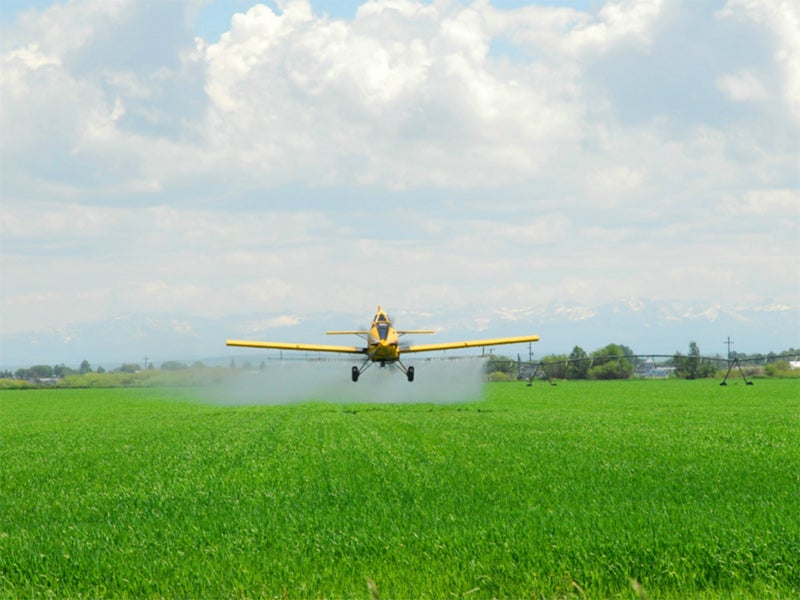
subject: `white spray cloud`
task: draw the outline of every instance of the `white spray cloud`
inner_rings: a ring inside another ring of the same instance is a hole
[[[468,358],[404,360],[404,364],[415,367],[416,375],[414,382],[408,382],[405,376],[391,365],[384,367],[375,365],[364,372],[357,383],[350,381],[350,364],[345,361],[329,360],[303,361],[266,360],[261,369],[235,374],[219,385],[202,390],[200,394],[210,403],[225,405],[287,404],[312,401],[343,403],[389,403],[393,404],[424,403],[445,404],[474,401],[481,398],[485,376],[485,358]]]

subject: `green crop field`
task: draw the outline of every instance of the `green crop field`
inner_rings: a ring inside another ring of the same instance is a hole
[[[188,389],[32,390],[0,392],[0,597],[15,598],[242,598],[797,598],[800,594],[800,380],[762,380],[751,386],[670,380],[487,385],[481,401],[459,404],[302,403],[283,406],[216,406],[193,401],[200,391]]]

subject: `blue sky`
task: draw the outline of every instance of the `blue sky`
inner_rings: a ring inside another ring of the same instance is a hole
[[[244,12],[255,3],[248,0],[221,0],[206,2],[200,10],[195,23],[195,32],[200,36],[208,40],[215,41],[223,33],[229,29],[231,15],[240,12]],[[352,20],[358,8],[364,2],[357,0],[342,0],[338,1],[322,1],[310,2],[316,13],[328,15],[330,18]],[[594,6],[600,5],[600,2],[593,2],[589,0],[538,2],[544,5],[568,7],[588,11]],[[520,0],[500,0],[492,3],[496,8],[509,9],[519,8],[533,3]],[[264,2],[277,12],[279,8],[278,2]],[[431,4],[431,0],[426,0],[425,4]]]
[[[621,303],[634,311],[657,305],[663,323],[712,322],[724,313],[731,324],[769,313],[786,324],[751,345],[770,350],[800,337],[800,224],[800,11],[795,3],[764,0],[523,2],[517,1],[252,2],[245,0],[166,2],[77,0],[0,3],[0,161],[2,172],[0,335],[20,334],[142,313],[209,319],[262,313],[271,325],[251,334],[276,337],[278,328],[326,311],[368,316],[378,303],[394,306],[406,326],[489,332],[513,324],[535,333],[555,313],[592,325],[598,307]],[[687,345],[671,339],[663,342],[668,350]]]
[[[251,0],[206,0],[194,3],[194,33],[210,41],[216,41],[220,35],[229,29],[231,16],[239,12],[245,12],[256,3]],[[331,18],[352,20],[358,8],[364,2],[359,0],[339,0],[335,1],[312,1],[311,5],[318,14],[327,15]],[[513,9],[535,4],[559,7],[567,7],[585,11],[589,11],[602,6],[601,0],[583,0],[539,2],[535,3],[522,0],[496,0],[491,4],[498,9]],[[0,19],[5,23],[13,23],[19,13],[30,9],[43,10],[56,4],[51,0],[4,0],[0,5]],[[263,3],[277,12],[280,12],[280,3],[270,0]],[[425,0],[425,4],[432,4],[431,0]],[[154,2],[159,0],[148,0]]]

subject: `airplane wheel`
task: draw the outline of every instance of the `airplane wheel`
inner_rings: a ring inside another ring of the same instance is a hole
[[[357,382],[360,374],[357,366],[353,366],[351,372],[351,377],[353,382]]]
[[[414,380],[415,371],[413,366],[409,366],[407,370],[407,378],[409,382],[413,382]]]

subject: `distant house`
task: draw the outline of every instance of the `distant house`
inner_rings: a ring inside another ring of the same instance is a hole
[[[644,378],[668,378],[675,371],[674,367],[657,366],[659,367],[653,367],[642,371],[640,375]]]
[[[800,369],[800,361],[789,361],[789,365],[790,369]]]
[[[640,376],[644,378],[667,378],[675,371],[674,367],[664,366],[660,366],[656,364],[654,359],[651,358],[646,360],[640,364],[637,370]]]

